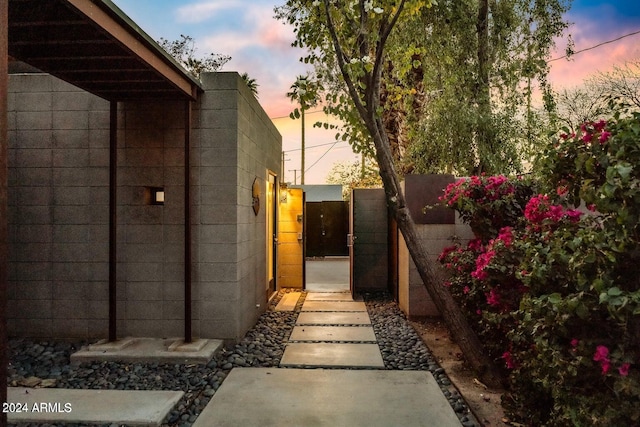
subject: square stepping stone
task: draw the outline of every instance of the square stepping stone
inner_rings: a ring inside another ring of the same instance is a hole
[[[284,294],[280,301],[276,306],[275,311],[294,311],[299,298],[300,298],[301,294],[300,292],[292,292]]]
[[[306,299],[304,305],[303,303],[302,311],[326,311],[349,312],[367,312],[366,307],[364,302],[344,301],[308,301]]]
[[[193,427],[282,426],[313,426],[324,427],[347,426],[385,427],[392,426],[415,427],[423,426],[460,427],[460,422],[431,373],[422,371],[304,369],[248,368],[235,368],[230,373],[196,421]]]
[[[360,326],[295,326],[288,341],[370,341],[375,342],[376,338],[372,327]]]
[[[309,292],[306,297],[305,301],[354,301],[350,293],[340,292]]]
[[[8,413],[8,419],[10,423],[41,423],[106,424],[152,426],[160,426],[164,418],[185,393],[181,391],[157,391],[93,390],[39,388],[41,389],[13,387],[8,387],[8,402],[27,406],[27,411]]]
[[[371,321],[367,312],[301,312],[297,318],[296,325],[371,325]]]
[[[336,368],[341,367],[384,368],[384,363],[379,348],[377,344],[323,343],[291,343],[286,346],[280,363],[280,367],[332,367]]]

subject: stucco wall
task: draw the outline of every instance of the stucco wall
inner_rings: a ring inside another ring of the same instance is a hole
[[[285,198],[280,204],[279,214],[278,251],[278,288],[297,288],[302,289],[304,280],[303,273],[304,256],[302,235],[303,231],[303,190],[299,188],[290,188],[283,190]]]
[[[9,331],[11,335],[96,338],[106,336],[108,324],[108,227],[109,103],[45,74],[10,75],[9,115],[10,163],[9,219],[10,239]],[[255,217],[251,208],[251,185],[257,177],[264,193],[267,170],[280,171],[281,137],[236,72],[204,76],[205,92],[193,106],[191,158],[193,247],[193,336],[238,340],[265,308],[265,226],[266,214],[264,209]],[[184,101],[120,102],[118,140],[118,336],[181,336],[184,323],[183,249],[184,245]],[[165,205],[149,205],[147,198],[147,187],[165,187]]]

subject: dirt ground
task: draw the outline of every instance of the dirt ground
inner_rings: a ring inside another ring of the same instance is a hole
[[[450,338],[448,330],[442,321],[437,319],[426,319],[418,321],[412,321],[411,323],[453,383],[467,402],[478,421],[487,427],[508,426],[500,403],[503,390],[488,389],[478,381],[473,372],[465,366],[460,349]]]

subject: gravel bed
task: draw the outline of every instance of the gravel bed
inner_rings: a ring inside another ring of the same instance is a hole
[[[388,293],[380,293],[364,294],[363,296],[386,368],[392,370],[427,370],[431,372],[464,427],[475,427],[480,425],[469,409],[463,398],[451,382],[443,368],[441,368],[427,347]]]
[[[222,350],[206,365],[193,364],[189,365],[149,363],[96,362],[77,365],[70,365],[70,355],[88,342],[83,341],[69,342],[10,339],[10,363],[8,373],[8,384],[16,386],[27,377],[55,380],[54,387],[80,389],[159,390],[181,390],[186,393],[164,421],[163,425],[185,427],[191,426],[220,386],[233,367],[277,367],[306,295],[302,294],[294,312],[278,312],[272,311],[284,294],[295,290],[282,290],[270,301],[268,310],[237,345]],[[394,302],[386,294],[366,294],[365,300],[386,368],[394,370],[430,370],[464,426],[469,427],[478,425],[470,413],[466,404]],[[38,424],[19,423],[12,426],[34,426]],[[42,424],[53,427],[57,424]]]

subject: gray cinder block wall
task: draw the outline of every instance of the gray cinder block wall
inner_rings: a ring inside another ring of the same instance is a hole
[[[10,236],[9,331],[11,335],[69,338],[103,338],[108,332],[108,221],[109,103],[46,74],[10,75],[9,104],[9,218]],[[268,170],[280,171],[281,137],[236,72],[202,76],[205,92],[193,106],[191,157],[193,247],[193,331],[195,336],[239,340],[266,306],[266,214],[263,208],[257,217],[251,208],[251,184],[257,178],[264,193]],[[122,102],[119,107],[118,156],[118,332],[119,336],[180,336],[183,329],[184,161],[184,101]],[[148,204],[148,187],[164,187],[166,203],[162,206]]]
[[[108,162],[109,120],[108,103],[59,80],[43,74],[9,75],[9,234],[10,257],[8,329],[11,335],[85,337],[103,331],[102,320],[106,318],[107,308],[103,301],[107,301],[108,259]]]
[[[200,192],[198,207],[201,219],[198,226],[199,270],[198,278],[201,288],[201,300],[200,313],[202,333],[206,336],[217,333],[228,339],[240,339],[266,308],[266,218],[265,199],[269,170],[275,174],[280,171],[281,137],[276,128],[237,73],[212,73],[201,76],[205,91],[201,98],[199,117],[199,138],[201,157],[196,179]],[[256,178],[261,190],[261,209],[256,217],[252,207],[252,185]]]
[[[438,175],[411,175],[406,177],[403,186],[408,204],[415,222],[416,230],[426,250],[433,267],[432,271],[440,284],[446,280],[446,275],[444,270],[437,259],[444,248],[452,245],[454,237],[463,242],[473,239],[473,234],[470,228],[460,220],[459,216],[449,209],[439,210],[423,211],[422,208],[428,205],[435,205],[447,184],[455,181],[454,176]],[[399,266],[398,283],[398,298],[399,306],[408,317],[438,317],[440,314],[427,291],[409,253],[401,233],[398,233],[398,262]]]

